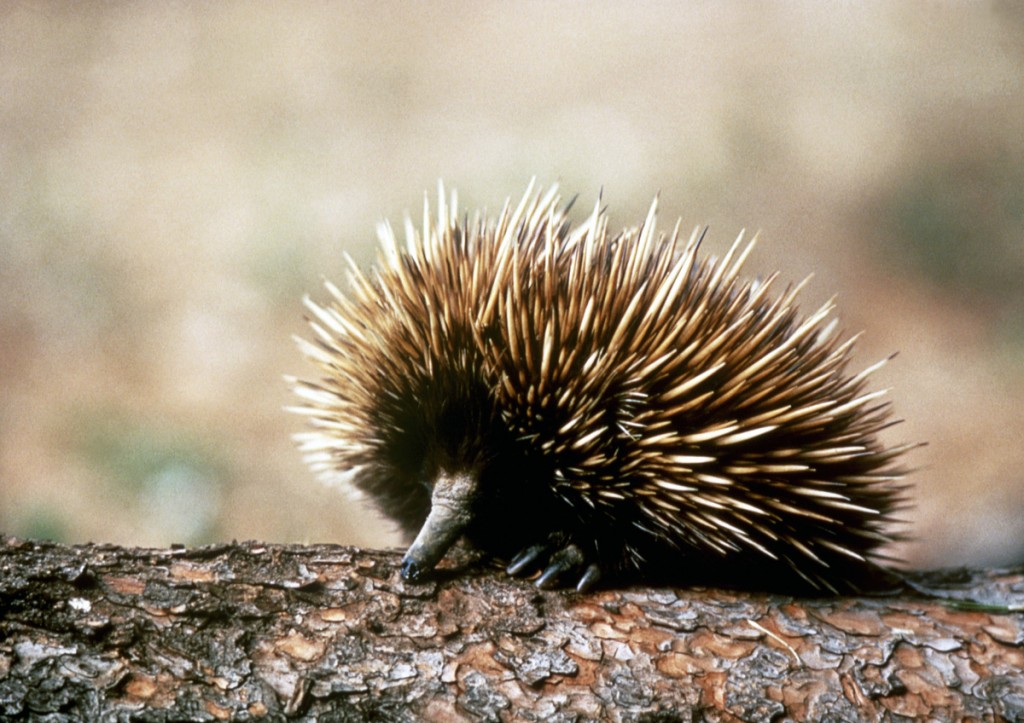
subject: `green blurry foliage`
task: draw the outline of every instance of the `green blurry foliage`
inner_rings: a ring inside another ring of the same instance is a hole
[[[173,426],[94,410],[76,415],[72,447],[78,455],[104,477],[110,504],[125,506],[160,530],[167,543],[201,544],[217,540],[217,525],[227,468],[218,456],[210,441]]]
[[[886,243],[891,243],[894,258],[923,275],[945,291],[990,306],[997,327],[1002,326],[1003,331],[1024,338],[1024,208],[1024,159],[973,156],[949,161],[937,161],[910,169],[896,189],[882,205],[880,232]]]

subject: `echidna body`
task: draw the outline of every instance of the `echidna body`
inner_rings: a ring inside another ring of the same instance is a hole
[[[890,423],[888,405],[865,387],[866,377],[882,363],[854,375],[846,371],[854,339],[842,341],[827,320],[832,302],[803,318],[794,304],[800,286],[772,295],[774,276],[759,282],[741,281],[739,269],[753,245],[739,239],[723,259],[698,256],[699,234],[683,244],[655,230],[655,204],[641,227],[610,237],[600,208],[574,229],[554,190],[536,194],[531,186],[517,207],[508,203],[497,218],[461,222],[441,190],[436,222],[425,209],[422,233],[407,223],[405,245],[383,224],[381,261],[369,277],[350,262],[350,294],[330,286],[330,306],[307,301],[317,339],[300,345],[322,373],[318,382],[293,381],[313,430],[299,437],[312,467],[327,478],[342,478],[364,491],[414,539],[403,563],[403,574],[414,581],[426,575],[460,536],[508,564],[512,575],[542,571],[538,585],[574,582],[582,589],[599,580],[707,581],[826,591],[859,589],[883,574],[881,548],[895,538],[890,529],[904,490],[894,461],[907,447],[885,448],[877,434]]]

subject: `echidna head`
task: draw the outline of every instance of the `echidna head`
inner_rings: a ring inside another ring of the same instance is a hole
[[[492,392],[469,368],[450,369],[432,364],[435,374],[400,381],[401,392],[380,397],[373,426],[377,443],[372,450],[372,463],[355,483],[373,493],[384,512],[399,521],[405,530],[420,530],[403,561],[403,576],[415,581],[436,565],[459,536],[472,530],[473,523],[489,516],[480,507],[509,487],[506,472],[522,466],[517,458],[516,446],[505,429],[496,408]],[[487,490],[489,495],[481,495],[481,489]]]
[[[525,210],[538,211],[526,203],[502,216],[505,237],[495,238],[496,229],[481,222],[472,229],[459,224],[452,202],[450,214],[442,193],[436,226],[425,213],[423,235],[407,226],[407,242],[400,248],[389,226],[381,225],[382,255],[373,276],[367,276],[350,261],[348,295],[328,283],[331,301],[327,306],[306,299],[317,343],[297,340],[304,352],[323,372],[318,382],[291,381],[307,405],[293,409],[309,417],[313,431],[297,436],[308,461],[326,480],[342,479],[371,496],[383,513],[396,520],[407,534],[419,531],[402,565],[405,576],[414,580],[433,567],[463,533],[482,548],[501,554],[513,554],[535,536],[551,486],[529,446],[517,437],[498,407],[496,369],[484,356],[496,339],[497,312],[521,250],[525,256],[528,242],[536,243],[539,227],[560,226],[561,216],[553,213],[555,196],[547,198],[548,217],[522,218]]]

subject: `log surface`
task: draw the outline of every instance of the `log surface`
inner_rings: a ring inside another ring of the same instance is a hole
[[[0,717],[45,720],[194,720],[585,721],[766,720],[797,719],[880,720],[906,717],[1024,720],[1024,568],[994,571],[949,571],[918,575],[915,592],[899,597],[810,599],[705,589],[633,588],[581,594],[540,590],[481,566],[443,571],[440,581],[406,584],[398,574],[400,554],[324,545],[229,544],[193,549],[133,549],[104,545],[67,545],[0,538]]]

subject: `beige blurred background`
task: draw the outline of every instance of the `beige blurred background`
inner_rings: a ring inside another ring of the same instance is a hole
[[[785,281],[816,274],[803,299],[807,310],[837,292],[843,328],[864,332],[855,361],[863,367],[898,350],[875,384],[891,388],[897,415],[906,419],[888,438],[931,443],[913,454],[916,506],[909,514],[917,540],[900,550],[915,564],[1000,563],[1024,558],[1024,20],[1020,3],[808,2],[784,3],[250,3],[4,3],[0,9],[0,531],[30,537],[152,545],[249,538],[384,545],[397,543],[390,524],[313,480],[289,440],[303,423],[280,410],[291,401],[281,374],[308,374],[290,336],[305,333],[301,296],[319,295],[322,276],[342,281],[342,251],[371,262],[376,221],[416,213],[439,177],[458,188],[463,208],[498,207],[507,195],[520,195],[531,175],[581,196],[580,219],[603,186],[613,227],[636,224],[659,190],[663,226],[711,224],[708,248],[720,252],[742,227],[760,229],[762,242],[747,267],[751,274],[782,270]]]

